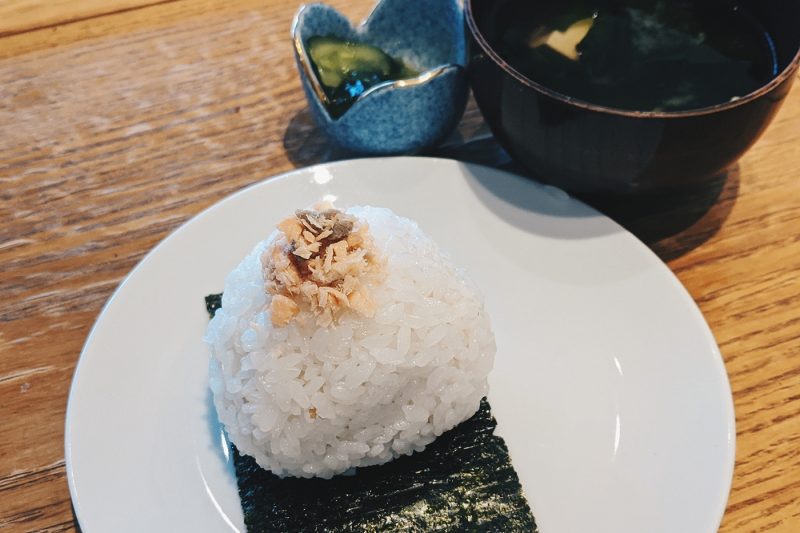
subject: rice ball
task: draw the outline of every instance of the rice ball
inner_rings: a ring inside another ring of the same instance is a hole
[[[488,390],[487,378],[496,350],[490,323],[478,292],[466,276],[415,223],[384,208],[355,207],[342,211],[329,208],[300,212],[284,221],[231,272],[225,281],[222,306],[208,325],[205,339],[211,350],[210,384],[219,418],[239,452],[253,456],[260,466],[280,476],[329,478],[355,467],[380,464],[422,450],[438,436],[475,414]]]

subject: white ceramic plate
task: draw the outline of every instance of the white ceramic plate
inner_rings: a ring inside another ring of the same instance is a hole
[[[415,220],[464,266],[485,293],[499,348],[488,398],[542,533],[716,532],[729,492],[734,458],[734,415],[728,381],[715,341],[695,304],[670,271],[642,244],[615,223],[559,191],[499,171],[433,158],[391,158],[349,161],[303,169],[249,187],[200,214],[155,248],[132,272],[105,307],[85,345],[73,381],[66,424],[66,461],[73,504],[84,532],[223,531],[244,529],[235,480],[206,385],[208,353],[201,339],[208,320],[202,297],[221,290],[226,273],[284,216],[326,196],[335,198],[339,206],[366,204],[384,206]]]

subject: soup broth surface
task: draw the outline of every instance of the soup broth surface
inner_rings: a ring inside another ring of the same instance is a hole
[[[772,39],[760,24],[739,5],[697,1],[635,0],[600,1],[568,0],[549,2],[530,0],[503,0],[494,3],[492,15],[484,32],[493,48],[516,70],[537,83],[570,97],[598,105],[636,111],[683,111],[721,104],[743,96],[761,87],[777,74],[777,61]]]

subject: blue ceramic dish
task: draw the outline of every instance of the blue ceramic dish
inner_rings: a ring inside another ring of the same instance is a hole
[[[441,142],[455,127],[464,111],[468,89],[465,71],[466,56],[462,7],[460,0],[381,0],[363,24],[354,28],[346,18],[333,8],[324,4],[303,5],[295,16],[292,31],[297,65],[310,108],[317,123],[336,144],[350,151],[366,154],[393,154],[417,152]],[[314,35],[331,36],[371,44],[416,68],[421,74],[415,78],[380,83],[366,90],[343,115],[335,119],[330,116],[324,104],[325,94],[311,66],[304,44]]]

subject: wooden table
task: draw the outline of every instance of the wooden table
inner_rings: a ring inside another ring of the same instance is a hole
[[[0,379],[0,529],[58,531],[75,529],[65,475],[63,436],[65,410],[71,377],[86,335],[102,307],[119,282],[150,248],[190,217],[230,193],[270,175],[341,156],[313,126],[300,91],[288,35],[297,1],[148,0],[86,1],[0,0]],[[766,134],[729,174],[700,191],[666,197],[645,204],[621,202],[598,205],[645,241],[670,266],[698,302],[720,344],[734,392],[738,434],[735,478],[721,531],[800,531],[800,84]],[[457,140],[437,153],[489,163],[503,163],[502,154],[490,139],[475,142],[465,151]],[[462,138],[481,138],[486,129],[473,105],[459,129]],[[334,3],[355,20],[369,12],[370,0],[339,0]]]

